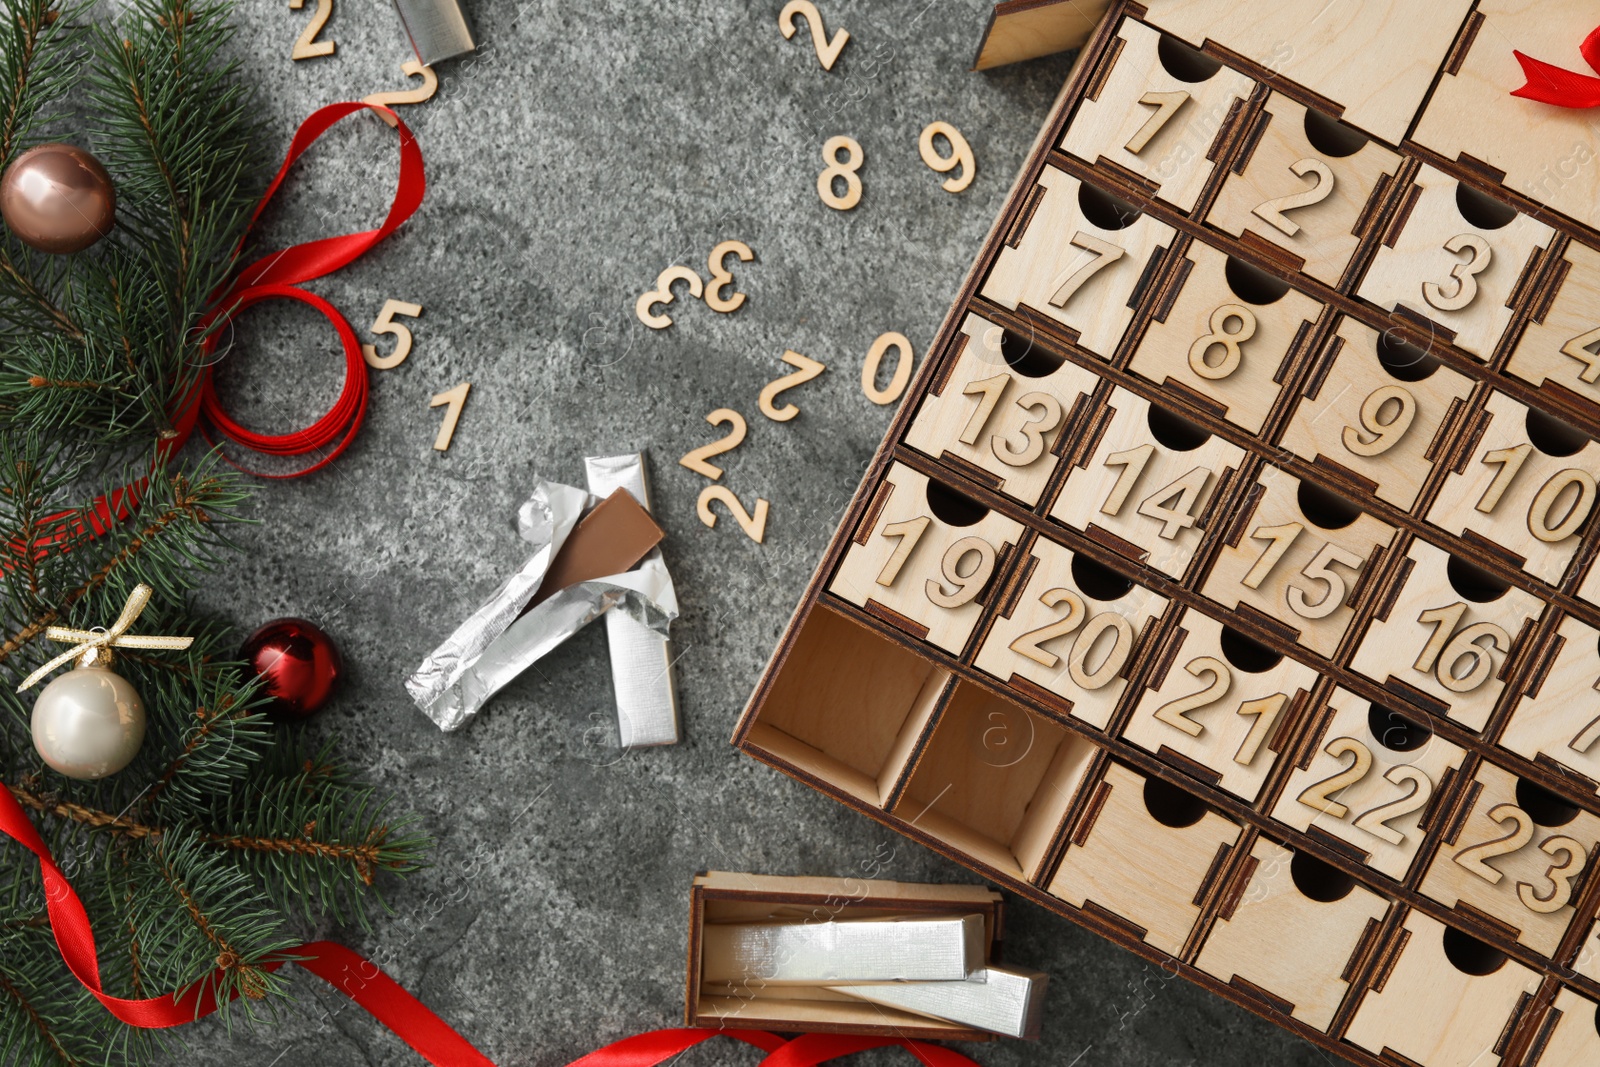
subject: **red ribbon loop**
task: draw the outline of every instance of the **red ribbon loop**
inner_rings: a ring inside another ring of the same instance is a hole
[[[165,1028],[189,1023],[215,1011],[223,974],[220,970],[172,994],[144,999],[124,999],[105,993],[100,981],[96,943],[86,910],[44,842],[8,788],[0,782],[0,831],[33,853],[40,863],[52,933],[64,962],[78,981],[120,1021],[140,1028]],[[262,966],[271,973],[292,961],[344,993],[436,1067],[495,1067],[492,1061],[368,959],[335,942],[316,941],[303,944]],[[651,1031],[626,1038],[574,1060],[568,1067],[654,1067],[719,1034],[744,1042],[767,1052],[760,1067],[810,1067],[860,1051],[887,1046],[902,1046],[927,1067],[979,1067],[967,1057],[942,1046],[912,1040],[809,1033],[788,1041],[766,1031],[681,1028]]]
[[[179,433],[164,454],[177,450],[199,420],[224,438],[252,451],[273,456],[300,456],[333,445],[332,449],[308,467],[286,474],[271,474],[233,465],[263,478],[291,478],[324,468],[351,444],[364,418],[368,397],[367,370],[358,338],[342,314],[323,299],[296,287],[346,266],[390,235],[416,211],[423,199],[426,186],[421,150],[405,123],[396,117],[400,162],[395,194],[383,223],[374,229],[320,239],[267,254],[241,270],[198,326],[209,333],[201,349],[209,361],[219,340],[215,327],[264,299],[292,298],[311,305],[333,323],[345,353],[345,377],[340,396],[331,410],[306,429],[280,435],[259,434],[242,426],[224,411],[214,388],[211,365],[201,371],[193,400],[186,400],[174,421]],[[308,117],[296,132],[283,163],[251,217],[251,230],[297,160],[331,127],[351,114],[372,110],[394,115],[389,109],[356,101],[325,106]]]
[[[1578,109],[1600,107],[1600,78],[1571,71],[1528,56],[1520,51],[1514,50],[1514,55],[1521,64],[1527,83],[1510,95],[1563,107]],[[1600,27],[1596,27],[1580,45],[1580,53],[1592,69],[1600,73]]]

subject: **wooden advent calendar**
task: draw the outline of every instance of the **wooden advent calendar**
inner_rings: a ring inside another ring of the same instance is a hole
[[[1574,0],[1380,0],[1312,5],[1265,0],[1115,1],[1093,35],[745,713],[734,740],[741,749],[1029,898],[1359,1064],[1591,1067],[1600,1062],[1600,693],[1600,523],[1594,518],[1600,459],[1600,115],[1511,97],[1524,80],[1512,48],[1570,68],[1600,12]]]

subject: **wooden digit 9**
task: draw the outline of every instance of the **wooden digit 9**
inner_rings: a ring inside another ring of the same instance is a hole
[[[846,601],[879,613],[950,652],[959,654],[983,610],[980,598],[1022,532],[1021,524],[969,501],[902,464],[894,464],[879,491],[879,497],[829,585],[830,592]]]
[[[975,157],[969,144],[956,127],[942,121],[935,121],[926,126],[919,136],[918,146],[920,155],[924,163],[937,173],[947,173],[960,166],[961,174],[944,179],[941,188],[950,193],[960,193],[970,186],[976,174]],[[951,147],[951,155],[942,157],[937,150],[935,140],[937,136],[945,136]]]

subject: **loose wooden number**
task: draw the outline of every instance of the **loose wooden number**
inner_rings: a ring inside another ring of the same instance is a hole
[[[1103,612],[1089,619],[1082,597],[1070,589],[1057,588],[1046,591],[1039,601],[1051,609],[1066,603],[1069,612],[1064,618],[1019,636],[1009,644],[1010,649],[1049,669],[1055,668],[1060,661],[1060,657],[1044,649],[1042,643],[1079,632],[1068,655],[1068,672],[1074,683],[1084,690],[1095,691],[1105,687],[1119,675],[1131,653],[1135,638],[1132,624],[1117,612]],[[1112,643],[1097,667],[1090,669],[1088,661],[1095,647],[1107,633],[1113,633]]]
[[[953,126],[942,121],[935,121],[924,128],[919,137],[918,147],[923,162],[936,173],[947,173],[960,166],[962,171],[959,177],[953,176],[944,180],[941,184],[944,190],[951,193],[960,193],[970,186],[976,174],[975,160],[971,147],[961,133]],[[942,156],[936,151],[934,137],[941,134],[947,138],[951,147],[951,156]]]
[[[317,8],[310,22],[294,43],[290,57],[294,61],[335,54],[336,42],[332,40],[317,41],[316,38],[328,21],[333,11],[333,0],[318,0]],[[303,10],[304,0],[289,0],[290,10]]]
[[[407,60],[400,65],[407,78],[423,77],[423,84],[415,89],[399,90],[372,94],[364,98],[362,102],[383,108],[390,109],[395,105],[407,105],[425,102],[434,96],[438,87],[438,78],[431,68],[416,60]],[[396,127],[398,120],[391,110],[380,110],[376,114],[392,128]]]
[[[703,283],[698,274],[688,267],[677,265],[667,268],[658,275],[655,289],[642,294],[636,302],[636,315],[642,323],[653,329],[664,329],[673,325],[673,320],[665,314],[656,314],[651,311],[655,306],[671,304],[675,298],[671,286],[677,281],[687,282],[690,296],[700,298],[703,292]]]
[[[762,389],[758,399],[758,405],[763,414],[774,421],[783,422],[789,421],[799,414],[799,408],[791,402],[779,407],[773,403],[780,394],[816,378],[826,370],[826,366],[822,363],[791,350],[785,352],[781,358],[784,363],[797,368],[796,372],[772,381]]]
[[[915,358],[911,343],[903,334],[891,331],[880,335],[872,344],[862,368],[861,387],[864,394],[871,402],[880,406],[894,403],[900,398],[910,381]],[[895,371],[888,386],[880,391],[877,387],[876,380],[883,356],[891,347],[896,350]]]
[[[1395,784],[1410,783],[1412,791],[1397,800],[1375,806],[1356,816],[1351,825],[1397,846],[1405,841],[1405,835],[1389,825],[1392,821],[1422,809],[1428,803],[1434,788],[1433,781],[1423,772],[1411,766],[1395,766],[1385,772],[1384,779]],[[1339,820],[1345,819],[1350,813],[1348,806],[1334,799],[1335,794],[1360,781],[1369,773],[1373,764],[1372,751],[1360,741],[1347,737],[1340,737],[1328,742],[1323,751],[1337,758],[1352,757],[1351,765],[1307,788],[1298,797],[1299,802]]]
[[[1348,585],[1344,577],[1331,569],[1335,563],[1358,571],[1365,562],[1363,558],[1330,542],[1326,542],[1291,582],[1286,595],[1291,609],[1304,618],[1315,620],[1330,616],[1343,604],[1348,592]],[[1259,527],[1250,534],[1251,539],[1269,542],[1242,580],[1242,584],[1251,589],[1258,589],[1305,529],[1299,522],[1273,527]],[[1313,602],[1306,594],[1318,592],[1317,587],[1302,580],[1327,585],[1327,591]]]
[[[716,409],[707,415],[705,421],[714,426],[726,423],[731,426],[729,433],[720,439],[692,450],[680,459],[680,465],[713,481],[721,479],[724,470],[706,461],[711,457],[731,451],[743,441],[747,433],[747,423],[743,416],[731,409]]]
[[[1456,863],[1494,886],[1503,880],[1503,873],[1488,865],[1487,860],[1519,851],[1533,840],[1535,832],[1534,819],[1514,804],[1504,803],[1491,808],[1486,815],[1503,826],[1511,825],[1510,831],[1501,837],[1462,849],[1454,857]],[[1525,907],[1538,914],[1551,914],[1566,906],[1573,896],[1573,883],[1587,857],[1587,850],[1580,842],[1563,835],[1553,835],[1540,844],[1540,850],[1553,857],[1564,853],[1565,861],[1548,868],[1544,877],[1552,884],[1548,893],[1538,893],[1531,884],[1518,882],[1518,896]]]
[[[1155,108],[1154,112],[1126,144],[1124,149],[1137,156],[1190,99],[1190,94],[1185,91],[1159,92],[1152,91],[1144,94],[1138,102],[1143,105]]]
[[[808,0],[791,0],[781,11],[778,20],[780,31],[786,40],[793,39],[798,29],[795,23],[796,16],[804,16],[809,26],[813,44],[822,69],[830,71],[846,43],[850,40],[849,32],[840,28],[830,41],[827,37],[823,21],[816,6]]]
[[[1547,543],[1558,543],[1575,533],[1589,516],[1596,498],[1597,488],[1595,476],[1586,471],[1570,467],[1561,471],[1548,480],[1534,496],[1527,517],[1528,531],[1536,538]],[[1489,451],[1482,458],[1481,463],[1500,468],[1474,508],[1481,513],[1491,514],[1518,475],[1533,451],[1533,445],[1525,443],[1514,447]],[[1574,490],[1571,501],[1559,517],[1555,517],[1556,508],[1568,490]]]
[[[1580,380],[1586,383],[1593,384],[1600,380],[1600,327],[1573,338],[1562,347],[1562,353],[1585,364],[1585,369],[1579,373]]]
[[[724,261],[728,255],[733,254],[742,262],[750,262],[755,257],[748,245],[736,240],[729,240],[716,245],[708,256],[709,281],[704,290],[704,302],[714,311],[721,313],[731,313],[745,303],[747,294],[736,292],[730,297],[721,296],[722,290],[734,285],[733,275],[726,269]]]
[[[1452,267],[1450,277],[1453,281],[1448,294],[1441,284],[1426,281],[1422,288],[1424,298],[1429,305],[1441,311],[1456,311],[1465,308],[1475,299],[1479,288],[1476,277],[1490,266],[1492,259],[1492,249],[1486,240],[1475,234],[1468,233],[1454,236],[1445,243],[1444,248],[1453,253],[1471,252],[1471,258]]]
[[[369,330],[374,334],[396,336],[395,349],[387,356],[379,357],[374,345],[366,344],[361,346],[365,362],[374,369],[385,370],[395,368],[409,356],[413,342],[413,336],[407,327],[393,321],[393,316],[418,317],[424,312],[421,305],[391,299],[386,301],[379,315]]]
[[[1199,691],[1164,704],[1153,712],[1155,718],[1193,737],[1202,736],[1205,727],[1189,717],[1189,713],[1214,705],[1230,692],[1233,679],[1231,670],[1227,664],[1213,657],[1203,656],[1192,659],[1184,669],[1197,679],[1210,676],[1212,681]],[[1252,763],[1272,731],[1283,709],[1289,703],[1287,694],[1280,693],[1242,702],[1236,709],[1236,714],[1255,720],[1234,757],[1234,762],[1246,766]]]
[[[1162,523],[1158,535],[1164,539],[1175,539],[1182,530],[1194,527],[1198,521],[1194,511],[1212,476],[1211,472],[1202,467],[1197,467],[1142,499],[1135,513]],[[1099,510],[1112,517],[1119,514],[1154,453],[1154,445],[1146,444],[1132,449],[1108,455],[1105,461],[1106,467],[1121,467],[1122,471]]]
[[[1065,277],[1058,289],[1049,299],[1049,304],[1063,309],[1074,295],[1086,282],[1100,271],[1121,259],[1126,253],[1121,247],[1079,230],[1070,240],[1070,245],[1089,251],[1092,259]]]
[[[1361,457],[1374,457],[1389,451],[1405,437],[1416,416],[1417,406],[1414,396],[1407,390],[1399,386],[1384,386],[1371,393],[1363,402],[1359,412],[1360,427],[1345,426],[1341,440],[1348,451]]]
[[[720,501],[726,505],[732,517],[755,543],[763,543],[770,504],[767,500],[758,497],[753,515],[745,510],[733,492],[725,486],[714,485],[703,488],[697,502],[697,514],[706,527],[715,528],[717,516],[710,506],[714,501]]]
[[[1188,356],[1189,365],[1197,376],[1211,380],[1220,380],[1231,376],[1239,367],[1242,357],[1241,345],[1254,336],[1258,328],[1257,317],[1247,308],[1238,304],[1226,304],[1219,307],[1211,314],[1208,324],[1211,333],[1198,338],[1191,347]],[[1210,351],[1215,345],[1223,348],[1223,355],[1215,365],[1207,361]],[[1230,322],[1238,322],[1237,330],[1227,329]]]
[[[998,434],[990,436],[990,448],[996,458],[1007,465],[1019,467],[1030,465],[1041,457],[1045,450],[1044,436],[1058,428],[1065,417],[1060,401],[1054,396],[1044,392],[1031,392],[1016,398],[1015,405],[1025,411],[1040,413],[1038,418],[1030,420],[1018,429],[1023,441],[1020,447],[1014,447],[1009,436]],[[1007,372],[992,377],[971,382],[963,390],[963,395],[978,397],[977,405],[958,439],[961,443],[972,445],[976,443],[990,419],[1000,398],[1013,379]]]
[[[444,451],[449,448],[463,408],[471,387],[469,382],[464,382],[449,390],[435,395],[430,402],[430,408],[448,405],[445,415],[433,445],[434,450]]]
[[[1329,166],[1316,158],[1305,158],[1292,163],[1288,169],[1299,178],[1314,177],[1315,181],[1311,188],[1279,198],[1269,200],[1253,209],[1252,213],[1287,236],[1295,237],[1302,227],[1284,216],[1283,212],[1314,205],[1326,200],[1334,191],[1335,177]]]
[[[859,203],[862,193],[862,184],[859,176],[856,172],[864,163],[864,153],[859,143],[849,136],[839,135],[826,140],[822,150],[822,157],[827,166],[819,175],[816,185],[818,194],[823,203],[833,209],[842,211],[852,209]],[[844,196],[837,196],[833,191],[833,182],[836,177],[845,181],[846,191]],[[846,159],[841,162],[838,157],[841,151],[846,152]]]
[[[1414,669],[1425,674],[1432,671],[1441,685],[1453,692],[1463,694],[1479,689],[1489,678],[1495,669],[1490,650],[1505,654],[1510,650],[1511,639],[1506,630],[1494,623],[1480,622],[1455,630],[1468,607],[1464,602],[1422,612],[1417,619],[1421,624],[1434,626],[1434,630],[1414,664]],[[1466,657],[1471,657],[1470,665],[1463,671],[1456,669]]]

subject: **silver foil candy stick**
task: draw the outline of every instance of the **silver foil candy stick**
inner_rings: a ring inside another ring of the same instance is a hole
[[[839,921],[816,923],[772,924],[707,924],[702,931],[702,982],[759,982],[767,985],[921,981],[961,981],[983,967],[985,930],[981,915],[958,917]]]
[[[476,46],[458,0],[395,0],[396,9],[420,62],[427,66],[474,51]]]
[[[535,594],[552,560],[582,515],[596,502],[585,491],[541,479],[518,513],[518,533],[534,547],[534,556],[422,662],[405,684],[414,701],[443,731],[458,729],[502,687],[573,634],[608,610],[623,612],[648,629],[665,636],[677,612],[676,596],[664,567],[656,571],[637,570],[575,584],[552,595],[526,614],[518,615]]]
[[[672,673],[670,645],[666,637],[624,614],[610,611],[605,619],[622,748],[675,744],[680,740],[680,728]],[[635,453],[611,457],[588,457],[585,462],[588,491],[602,500],[619,488],[626,489],[647,511],[651,510],[643,455]],[[646,555],[634,571],[667,572],[659,546]],[[676,611],[675,595],[671,606]]]
[[[1049,978],[1042,972],[991,966],[965,981],[862,986],[827,986],[830,991],[873,1003],[935,1018],[1011,1037],[1033,1040],[1039,1037],[1042,1003]]]

